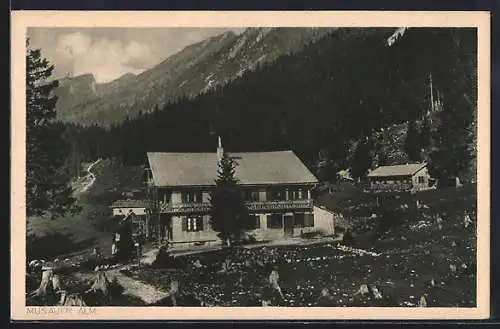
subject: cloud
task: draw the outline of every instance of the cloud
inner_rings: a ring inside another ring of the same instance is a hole
[[[56,53],[63,58],[70,59],[78,57],[82,55],[87,51],[90,46],[91,40],[88,36],[80,32],[76,32],[71,34],[63,35],[59,38],[58,44],[56,48]]]
[[[131,41],[125,49],[128,58],[125,62],[125,66],[126,65],[132,68],[139,69],[143,69],[147,68],[150,64],[152,59],[152,51],[149,45],[141,43],[135,41]]]
[[[151,65],[152,55],[152,51],[149,45],[138,41],[129,41],[127,44],[119,40],[115,40],[106,38],[93,39],[82,31],[69,34],[61,35],[56,46],[56,53],[60,60],[68,63],[73,69],[73,75],[78,75],[88,73],[92,73],[95,77],[97,82],[107,82],[115,79],[126,73],[140,73]]]

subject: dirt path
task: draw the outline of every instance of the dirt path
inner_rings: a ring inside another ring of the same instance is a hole
[[[117,281],[124,289],[123,294],[139,298],[146,304],[152,304],[157,302],[167,297],[168,297],[168,293],[164,292],[153,286],[139,281],[125,275],[121,273],[119,269],[114,269],[106,271],[106,276],[111,282],[115,277]],[[74,277],[80,280],[89,280],[93,279],[94,274],[90,273],[81,273],[79,272],[74,274]]]
[[[309,246],[334,242],[338,242],[342,240],[342,235],[333,239],[330,237],[309,240],[299,239],[299,238],[287,240],[281,240],[258,243],[250,245],[244,245],[243,248],[248,249],[252,249],[266,247],[276,247],[299,246]],[[190,255],[208,253],[226,248],[225,246],[215,245],[211,247],[201,247],[189,249],[185,249],[181,248],[177,249],[169,249],[169,254],[174,257],[180,257]],[[141,262],[142,264],[151,265],[156,257],[158,250],[157,248],[153,248],[144,253]]]
[[[89,182],[82,187],[78,192],[78,193],[82,193],[88,190],[94,183],[96,178],[95,174],[91,172],[91,169],[101,161],[102,159],[98,158],[96,161],[89,165],[87,172],[88,173],[85,178],[85,179],[89,179]]]
[[[91,171],[95,165],[96,165],[101,162],[102,159],[97,159],[97,160],[90,164],[86,171],[87,171],[87,173],[84,177],[80,178],[75,182],[73,183],[74,195],[78,197],[80,195],[89,189],[94,183],[96,179],[96,178],[95,174]]]

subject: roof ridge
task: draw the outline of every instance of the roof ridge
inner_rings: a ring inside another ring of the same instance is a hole
[[[408,175],[410,174],[412,175],[419,171],[427,165],[427,162],[423,162],[391,165],[379,166],[373,170],[367,175],[370,176],[378,176],[376,175],[380,174],[383,176],[399,175],[396,173],[387,173],[387,170],[393,170],[402,169],[404,168],[411,169],[411,171],[407,171],[404,175]],[[398,174],[401,175],[401,173]]]
[[[228,152],[231,157],[242,158],[236,171],[239,179],[246,184],[309,183],[316,183],[318,180],[297,155],[291,150],[280,150],[276,151],[254,152]],[[216,173],[216,152],[206,153],[196,152],[148,152],[148,158],[152,171],[153,180],[157,186],[213,185]]]

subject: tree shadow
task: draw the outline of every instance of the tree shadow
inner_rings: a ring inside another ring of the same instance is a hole
[[[42,236],[28,235],[26,241],[27,260],[40,259],[48,259],[68,254],[90,248],[92,246],[96,243],[97,239],[92,238],[76,241],[77,239],[73,234],[50,233]]]

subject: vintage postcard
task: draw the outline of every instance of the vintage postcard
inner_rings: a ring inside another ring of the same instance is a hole
[[[490,129],[490,16],[488,12],[292,12],[71,12],[18,11],[11,14],[12,91],[11,316],[13,320],[116,320],[383,319],[485,319],[489,317]]]

